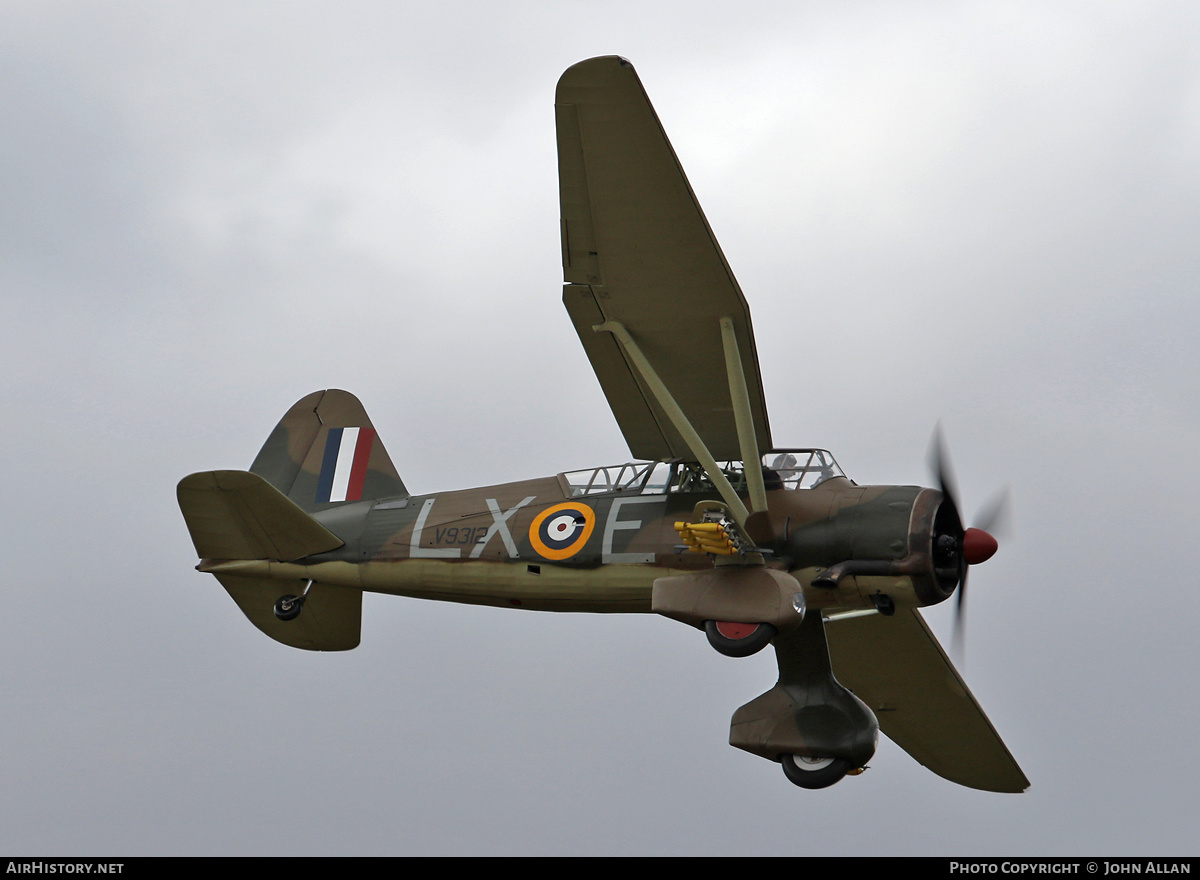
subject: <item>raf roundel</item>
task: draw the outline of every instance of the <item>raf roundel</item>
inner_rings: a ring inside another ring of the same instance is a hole
[[[567,502],[550,507],[540,513],[531,523],[529,535],[533,549],[545,559],[562,560],[573,556],[583,548],[594,529],[595,515],[591,508],[578,502]]]

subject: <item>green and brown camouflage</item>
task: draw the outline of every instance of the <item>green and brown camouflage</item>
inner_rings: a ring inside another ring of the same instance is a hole
[[[318,501],[319,484],[331,429],[374,429],[358,399],[346,391],[330,390],[307,395],[286,412],[250,468],[308,517],[302,519],[288,507],[278,512],[263,509],[259,519],[278,518],[281,532],[308,521],[323,528],[326,537],[305,554],[303,542],[274,551],[274,571],[307,572],[317,582],[393,594],[541,610],[596,612],[650,612],[653,582],[660,577],[713,568],[713,557],[687,549],[674,524],[692,519],[698,503],[721,501],[701,471],[683,461],[639,462],[487,487],[410,497],[378,436],[374,438],[360,498],[347,501]],[[931,557],[931,519],[939,492],[915,487],[859,487],[843,475],[830,454],[822,450],[768,451],[766,458],[816,456],[827,478],[796,473],[786,484],[813,483],[809,488],[777,488],[767,491],[774,544],[755,548],[766,567],[792,572],[804,584],[807,606],[834,612],[874,608],[882,596],[898,607],[916,607],[946,598],[938,588]],[[195,525],[197,498],[205,492],[227,500],[235,490],[226,485],[236,472],[189,476],[178,490],[205,571],[228,571],[229,559],[244,560],[250,552],[233,517],[215,518],[230,524],[225,548]],[[834,583],[811,585],[820,575],[853,562],[860,566]],[[562,537],[552,542],[540,535],[558,515]],[[725,463],[735,486],[744,489],[740,462]],[[243,510],[255,503],[244,488]]]
[[[781,673],[775,687],[736,711],[730,744],[783,764],[788,779],[805,788],[821,788],[865,767],[880,729],[936,773],[962,784],[995,791],[1023,791],[1029,784],[917,611],[960,591],[968,568],[995,550],[990,535],[963,528],[945,478],[939,488],[856,485],[826,450],[773,447],[748,307],[631,64],[609,56],[583,62],[563,73],[556,96],[565,305],[632,454],[645,460],[478,488],[410,496],[359,399],[344,390],[325,390],[303,397],[283,416],[248,470],[193,473],[178,484],[178,499],[204,572],[212,573],[256,627],[283,644],[310,650],[348,650],[360,642],[363,591],[538,611],[657,614],[700,628],[717,651],[741,657],[774,643]]]

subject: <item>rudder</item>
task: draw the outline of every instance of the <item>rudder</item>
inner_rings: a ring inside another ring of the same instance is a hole
[[[332,389],[311,393],[295,403],[276,426],[251,465],[250,472],[260,475],[307,512],[323,510],[335,504],[409,494],[358,398],[346,391]]]

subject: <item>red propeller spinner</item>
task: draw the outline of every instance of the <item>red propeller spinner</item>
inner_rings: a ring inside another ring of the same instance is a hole
[[[971,527],[966,529],[963,538],[963,555],[967,565],[978,565],[990,559],[998,550],[998,542],[991,534],[980,528]]]

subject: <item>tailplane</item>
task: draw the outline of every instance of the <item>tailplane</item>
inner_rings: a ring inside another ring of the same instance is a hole
[[[248,471],[215,471],[192,474],[178,483],[177,498],[199,557],[209,565],[224,561],[293,562],[341,548],[344,541],[311,515],[347,503],[408,494],[358,398],[344,391],[329,390],[312,393],[295,403],[276,426]],[[238,571],[238,566],[221,565],[213,572],[249,620],[269,637],[290,646],[312,650],[347,650],[357,646],[360,640],[362,591],[351,587],[316,583],[303,576],[305,569],[290,565],[279,570],[301,571],[300,577],[263,574]],[[304,613],[281,616],[278,603],[293,602],[300,595]]]
[[[258,474],[240,471],[216,471],[191,474],[177,485],[177,498],[199,557],[203,559],[292,561],[338,548],[344,543]]]
[[[177,487],[177,498],[199,557],[209,565],[220,560],[288,562],[335,549],[344,543],[259,475],[236,470],[195,473],[183,479]],[[309,650],[347,650],[356,647],[360,641],[362,590],[259,575],[241,575],[234,571],[221,571],[214,574],[249,620],[264,633],[283,644]],[[280,597],[304,594],[304,613],[293,620],[280,620],[272,610]]]

